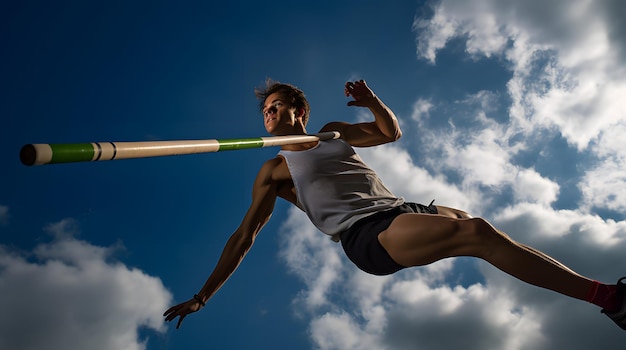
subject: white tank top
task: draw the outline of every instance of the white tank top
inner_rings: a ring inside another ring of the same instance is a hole
[[[335,241],[339,240],[339,234],[347,229],[356,221],[380,211],[390,209],[404,203],[404,199],[394,196],[383,184],[379,177],[365,164],[348,143],[340,139],[319,142],[316,146],[308,150],[300,151],[289,151],[281,150],[278,154],[285,159],[295,186],[297,197],[297,206],[306,213],[311,221],[319,230],[328,235]]]

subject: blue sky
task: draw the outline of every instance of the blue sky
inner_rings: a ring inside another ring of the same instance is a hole
[[[335,119],[354,122],[371,118],[366,110],[347,107],[342,87],[346,80],[364,79],[398,115],[405,135],[395,144],[358,151],[396,194],[413,201],[458,207],[486,218],[518,240],[543,250],[581,273],[611,284],[626,273],[625,164],[622,136],[626,130],[626,59],[624,5],[619,1],[552,1],[443,0],[439,1],[318,1],[255,3],[76,1],[4,3],[0,9],[0,81],[0,159],[3,165],[0,190],[0,347],[15,349],[189,349],[193,348],[248,349],[452,349],[494,349],[615,348],[624,333],[588,304],[520,283],[485,264],[468,258],[452,259],[384,278],[359,273],[342,254],[341,248],[314,229],[302,214],[282,201],[237,272],[201,312],[189,316],[178,331],[160,316],[170,304],[188,299],[200,288],[248,206],[252,182],[260,165],[278,152],[275,148],[175,157],[29,167],[19,164],[18,151],[23,144],[259,137],[265,135],[253,91],[268,77],[302,87],[312,105],[310,133]]]

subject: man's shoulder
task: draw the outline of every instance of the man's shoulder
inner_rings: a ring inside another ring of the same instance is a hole
[[[284,161],[282,157],[281,156],[277,156],[268,160],[263,164],[262,168],[266,168],[269,170],[274,169],[280,166]]]
[[[279,156],[268,160],[264,163],[259,172],[260,176],[270,181],[275,181],[279,182],[287,180],[291,180],[291,177],[283,157]]]

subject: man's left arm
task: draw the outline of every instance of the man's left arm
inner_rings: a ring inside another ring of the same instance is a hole
[[[332,122],[324,126],[321,131],[339,131],[343,139],[353,146],[362,147],[374,146],[395,141],[401,137],[402,133],[400,129],[398,121],[393,111],[380,100],[367,85],[365,81],[362,80],[353,82],[347,82],[344,91],[347,96],[351,96],[354,100],[348,102],[348,106],[368,107],[373,114],[375,119],[373,122],[368,122],[352,124],[344,122]]]

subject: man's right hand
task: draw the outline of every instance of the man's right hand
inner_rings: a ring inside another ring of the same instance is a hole
[[[199,301],[194,298],[174,306],[168,309],[163,315],[165,317],[165,321],[169,322],[174,320],[176,317],[180,317],[176,327],[177,330],[182,323],[183,319],[189,314],[199,311],[203,305]]]

